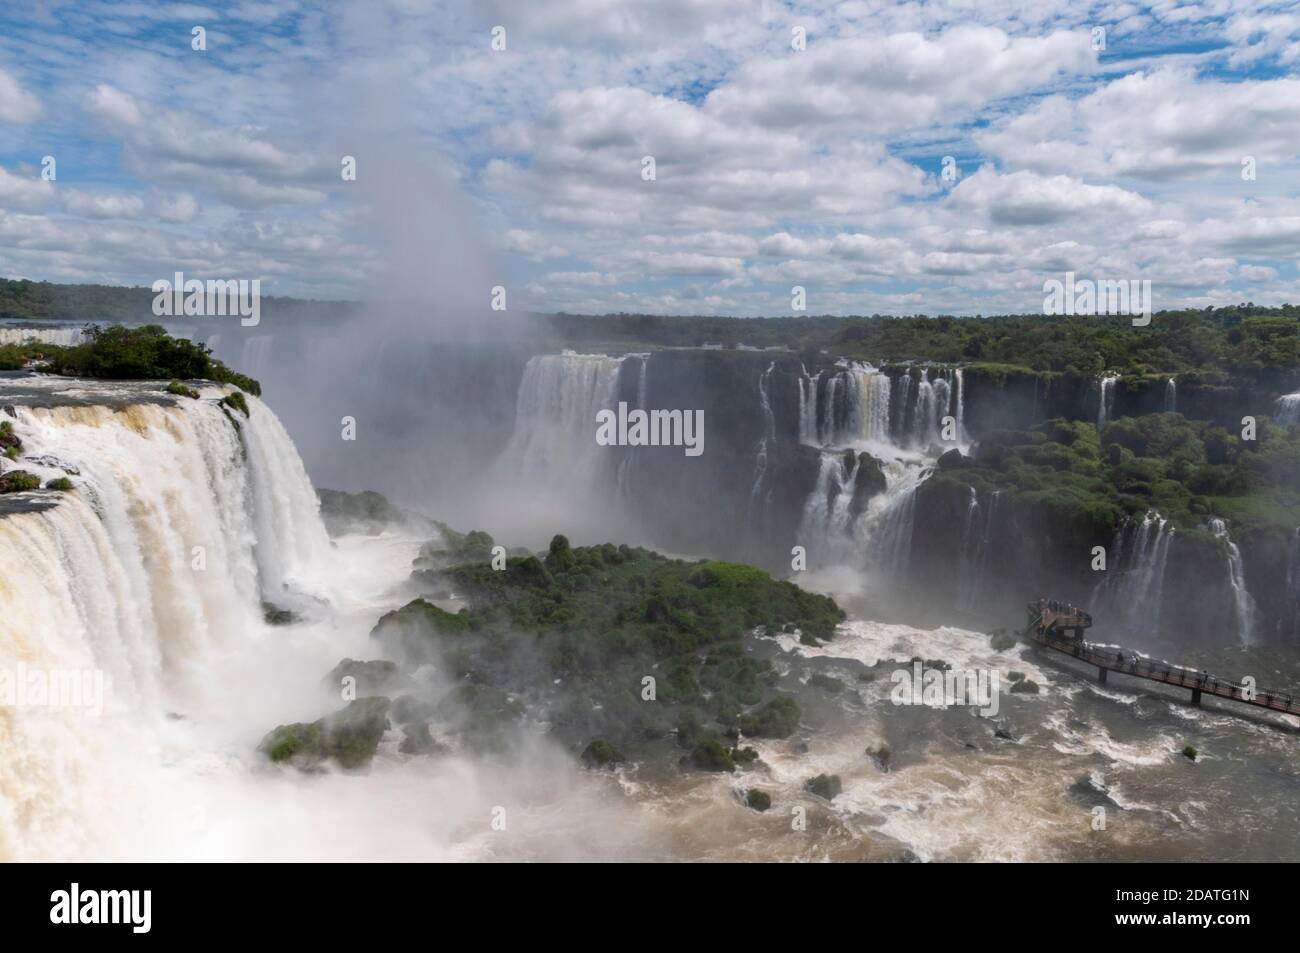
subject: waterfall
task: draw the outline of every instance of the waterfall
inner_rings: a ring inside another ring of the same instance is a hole
[[[255,379],[259,379],[268,375],[272,368],[271,360],[274,337],[268,334],[261,334],[248,337],[242,345],[240,361],[234,366],[239,367],[242,372]]]
[[[23,344],[29,342],[35,342],[60,346],[70,346],[80,343],[83,338],[83,331],[78,327],[65,327],[47,328],[17,327],[0,327],[0,346]]]
[[[1286,584],[1287,600],[1292,618],[1291,635],[1300,635],[1300,527],[1297,527],[1293,535],[1291,546],[1288,557]]]
[[[1097,422],[1097,428],[1100,433],[1113,418],[1115,384],[1118,379],[1118,375],[1110,374],[1102,377],[1099,381],[1099,402]]]
[[[799,439],[801,444],[817,445],[818,383],[818,375],[810,375],[802,364],[799,385]]]
[[[1136,631],[1158,631],[1162,615],[1164,582],[1169,550],[1175,531],[1158,513],[1150,510],[1136,528],[1128,522],[1117,531],[1112,556],[1112,569],[1093,594],[1094,604],[1125,628]]]
[[[635,466],[635,460],[640,447],[631,447],[626,449],[619,463],[617,472],[616,491],[619,498],[625,497],[630,491],[630,478]],[[649,354],[628,355],[637,358],[640,362],[638,373],[635,409],[647,409],[647,398]]]
[[[1235,616],[1240,632],[1240,639],[1243,644],[1248,645],[1254,644],[1257,612],[1255,602],[1247,589],[1242,558],[1237,544],[1231,540],[1225,521],[1220,518],[1213,518],[1208,522],[1208,527],[1215,537],[1223,541],[1226,552],[1229,585],[1233,593]]]
[[[934,386],[929,379],[930,370],[927,368],[922,371],[922,377],[916,383],[916,397],[905,433],[910,443],[914,445],[926,445],[927,438],[934,424],[936,398]]]
[[[101,718],[65,704],[41,709],[0,706],[0,858],[77,854],[114,833],[97,827],[114,814],[100,805],[117,783],[133,784],[127,746],[143,726],[162,723],[166,712],[201,713],[223,720],[242,700],[211,675],[225,659],[256,653],[259,640],[272,637],[261,617],[264,594],[307,597],[326,584],[335,560],[301,461],[275,417],[261,401],[247,395],[250,416],[229,418],[215,400],[225,389],[206,388],[200,400],[168,398],[160,385],[77,383],[79,402],[15,407],[12,423],[24,446],[18,466],[45,479],[69,474],[75,489],[60,494],[44,491],[6,495],[0,505],[0,672],[12,679],[20,669],[60,676],[101,672],[104,688]]]
[[[754,474],[751,491],[751,504],[758,498],[767,468],[769,442],[775,440],[776,432],[776,424],[769,397],[769,384],[771,375],[775,367],[774,360],[760,376],[758,386],[761,410],[763,418],[763,431],[756,454]]]
[[[1300,423],[1300,391],[1291,394],[1285,395],[1277,399],[1276,422],[1284,427]]]
[[[1175,379],[1171,377],[1167,382],[1164,397],[1164,412],[1177,412],[1177,387]]]
[[[976,491],[971,487],[971,498],[965,519],[962,537],[958,589],[958,604],[964,608],[976,608],[980,605],[994,532],[999,516],[999,508],[1005,491],[997,489],[991,493],[986,505],[981,506]]]
[[[873,512],[870,508],[866,519],[869,556],[873,565],[889,578],[905,582],[910,568],[915,509],[916,492],[925,475],[917,472],[914,478],[900,478],[882,498],[879,509]]]
[[[889,439],[889,417],[891,384],[889,378],[869,365],[854,364],[841,373],[846,385],[847,405],[844,427],[831,436],[834,443],[861,441],[885,441]]]
[[[933,370],[924,367],[918,377],[909,372],[898,377],[896,398],[893,409],[893,434],[899,445],[925,450],[934,445],[943,443],[943,417],[952,416],[955,421],[955,439],[957,443],[965,443],[964,414],[964,376],[961,368]]]
[[[595,441],[597,411],[616,408],[619,373],[623,358],[575,353],[567,351],[561,354],[536,356],[527,361],[518,393],[514,431],[500,461],[510,476],[546,486],[573,488],[593,488],[600,477],[602,462],[606,460]]]
[[[956,410],[955,414],[958,443],[966,443],[966,435],[964,423],[964,389],[963,368],[956,368],[953,372],[955,383]]]
[[[814,376],[802,371],[800,385],[800,440],[805,444],[822,447],[841,447],[863,442],[885,442],[890,438],[890,413],[891,383],[888,377],[869,364],[850,362],[832,372]]]
[[[799,538],[814,543],[821,564],[842,559],[849,555],[852,541],[851,526],[851,505],[860,461],[855,454],[829,451],[822,452],[816,485],[806,501],[800,524]]]
[[[648,371],[649,354],[643,355],[636,355],[640,361],[636,400],[636,406],[640,409],[647,409],[647,403]]]

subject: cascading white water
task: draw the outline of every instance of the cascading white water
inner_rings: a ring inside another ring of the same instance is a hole
[[[907,436],[913,444],[924,446],[935,426],[936,392],[934,386],[929,379],[930,371],[927,367],[916,384],[916,396],[906,431]]]
[[[209,388],[201,400],[168,398],[157,385],[103,385],[82,390],[78,399],[27,402],[6,393],[0,403],[15,401],[14,429],[24,444],[19,466],[46,479],[71,473],[73,491],[9,494],[0,510],[0,672],[12,679],[20,671],[48,673],[99,672],[105,677],[102,716],[64,705],[43,708],[0,706],[0,858],[98,854],[114,836],[111,812],[98,802],[130,782],[130,758],[155,744],[141,738],[169,712],[223,718],[239,700],[211,676],[223,660],[248,653],[267,632],[260,607],[264,589],[300,585],[309,593],[334,560],[302,463],[273,415],[257,398],[246,397],[251,416],[228,418],[215,399],[225,391]],[[74,385],[58,380],[62,396]],[[22,380],[17,387],[40,389]]]
[[[844,414],[845,423],[835,442],[868,441],[883,442],[889,439],[891,383],[889,377],[869,365],[853,364],[844,373],[846,397],[848,405]]]
[[[630,447],[624,454],[618,466],[616,486],[617,495],[621,498],[629,493],[631,475],[633,471],[639,447]],[[648,374],[649,354],[635,354],[627,356],[638,359],[640,363],[638,374],[635,409],[647,410]]]
[[[958,604],[964,608],[974,608],[978,606],[984,589],[985,577],[992,545],[993,534],[999,517],[999,509],[1004,493],[1003,489],[992,491],[986,503],[980,504],[976,491],[972,486],[970,503],[966,515],[962,539],[962,558],[960,566],[958,589]]]
[[[1246,645],[1254,645],[1257,616],[1257,607],[1247,588],[1242,557],[1238,545],[1232,541],[1225,520],[1216,517],[1209,520],[1208,527],[1215,537],[1223,540],[1226,552],[1228,582],[1233,594],[1235,614],[1241,642]]]
[[[965,409],[964,376],[962,368],[934,369],[922,368],[919,377],[909,372],[900,375],[896,382],[897,391],[893,409],[894,428],[893,437],[899,445],[924,450],[936,445],[954,442],[960,446],[966,443],[964,420]],[[945,417],[953,417],[953,427],[949,430],[945,425]]]
[[[860,463],[856,455],[824,450],[821,456],[820,466],[816,485],[806,500],[798,534],[801,540],[815,541],[819,564],[841,561],[850,555],[853,549],[851,504]]]
[[[775,368],[774,360],[760,376],[758,386],[761,412],[763,419],[763,431],[756,454],[754,474],[751,489],[751,505],[758,499],[767,468],[769,442],[775,440],[776,432],[775,417],[771,406],[769,390],[771,374]]]
[[[956,414],[955,412],[957,435],[957,440],[963,444],[967,441],[964,423],[964,406],[965,402],[963,368],[955,368],[953,372],[955,384]]]
[[[1118,375],[1110,374],[1103,376],[1098,382],[1099,394],[1099,401],[1097,421],[1097,431],[1102,431],[1113,418],[1114,408],[1114,397],[1115,385],[1119,377]]]
[[[900,375],[896,381],[869,364],[843,361],[838,369],[815,376],[802,372],[800,386],[800,441],[823,449],[818,478],[805,503],[799,535],[820,554],[819,563],[859,564],[885,579],[901,579],[909,566],[917,487],[930,474],[923,451],[941,441],[941,420],[957,402],[958,438],[962,439],[963,381],[959,371],[943,371],[932,381],[930,369]],[[861,462],[844,450],[867,451],[881,461],[886,484],[884,492],[873,496],[861,513],[855,513],[851,504]]]
[[[1300,423],[1300,392],[1290,394],[1277,398],[1276,422],[1284,427]]]
[[[1166,385],[1164,399],[1164,412],[1177,412],[1177,385],[1174,378],[1169,378]]]
[[[1151,510],[1136,527],[1128,522],[1117,530],[1111,558],[1114,568],[1098,586],[1093,596],[1093,603],[1110,617],[1131,630],[1158,631],[1162,615],[1164,582],[1169,551],[1175,532],[1166,519]]]
[[[904,581],[910,567],[917,490],[929,472],[908,467],[904,473],[896,475],[889,485],[888,492],[879,497],[879,507],[869,507],[863,522],[871,563],[888,578]]]
[[[817,445],[818,441],[817,425],[818,413],[818,376],[809,374],[802,364],[799,385],[799,438],[801,443],[809,445]]]
[[[823,447],[842,447],[865,441],[885,442],[890,439],[890,379],[871,365],[857,362],[845,362],[839,370],[818,376],[810,376],[804,370],[800,384],[800,441],[806,444]]]
[[[512,476],[545,486],[594,487],[606,458],[595,441],[597,411],[616,409],[617,386],[623,358],[565,352],[559,355],[538,355],[527,361],[518,394],[514,432],[502,457],[502,464]]]
[[[0,346],[24,344],[30,341],[61,346],[70,346],[80,343],[85,335],[79,327],[66,327],[43,328],[0,326]]]
[[[255,379],[270,376],[272,369],[271,359],[274,341],[274,336],[267,334],[249,336],[243,343],[240,358],[236,365],[242,372]]]

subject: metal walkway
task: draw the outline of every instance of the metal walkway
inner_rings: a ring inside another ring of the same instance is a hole
[[[1091,625],[1091,618],[1076,610],[1069,612],[1048,608],[1044,611],[1042,601],[1029,604],[1029,626],[1026,632],[1034,642],[1098,667],[1098,681],[1104,684],[1109,671],[1190,689],[1192,705],[1199,705],[1203,693],[1282,713],[1300,715],[1300,702],[1289,692],[1279,692],[1248,686],[1204,672],[1199,672],[1161,661],[1142,657],[1133,651],[1121,648],[1104,648],[1081,639],[1082,629]],[[1073,630],[1074,636],[1064,635]]]

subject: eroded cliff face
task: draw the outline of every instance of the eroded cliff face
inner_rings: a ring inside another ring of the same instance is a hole
[[[1093,546],[1113,552],[1144,516],[1119,510],[1081,515],[1042,496],[975,483],[936,477],[938,457],[955,446],[967,451],[992,430],[1023,430],[1054,417],[1091,424],[1170,410],[1237,429],[1244,415],[1268,416],[1289,381],[1269,377],[1231,382],[1189,374],[1176,380],[1033,373],[978,363],[963,368],[841,363],[812,351],[682,348],[630,354],[561,356],[543,342],[385,349],[377,366],[355,368],[369,382],[361,393],[293,373],[296,346],[305,357],[316,345],[307,339],[262,350],[248,343],[237,360],[291,368],[284,376],[265,370],[269,402],[281,412],[319,483],[346,489],[380,489],[404,505],[515,537],[521,508],[546,517],[545,532],[569,532],[580,542],[600,542],[599,534],[672,552],[744,560],[782,574],[790,571],[793,546],[805,547],[811,568],[833,564],[864,572],[886,570],[895,588],[957,611],[1018,614],[1022,602],[1042,592],[1092,606],[1105,599],[1107,617],[1129,620],[1132,592],[1091,569]],[[1158,627],[1201,641],[1225,640],[1242,624],[1222,542],[1199,526],[1170,526]],[[1300,638],[1291,530],[1230,528],[1256,614],[1256,638]],[[690,457],[681,446],[597,446],[595,412],[621,403],[634,409],[703,412],[703,453]],[[336,423],[344,413],[356,415],[363,440],[341,452]],[[590,538],[574,520],[589,509],[593,515]],[[957,426],[945,434],[945,416]]]
[[[1098,420],[1102,397],[1100,381],[1096,375],[1035,373],[1011,368],[995,368],[976,364],[963,370],[967,393],[967,426],[973,436],[999,429],[1024,429],[1053,418],[1092,421]],[[1276,396],[1289,388],[1292,378],[1280,373],[1262,373],[1253,380],[1228,381],[1212,375],[1189,374],[1175,380],[1171,389],[1169,378],[1153,375],[1139,379],[1116,377],[1109,395],[1108,418],[1113,419],[1175,410],[1190,418],[1212,421],[1228,427],[1240,427],[1242,416],[1273,416]]]
[[[1049,501],[1009,489],[976,491],[960,479],[941,475],[925,482],[919,491],[909,577],[917,594],[961,609],[992,611],[1009,607],[1012,612],[1039,593],[1090,608],[1106,636],[1162,636],[1176,641],[1216,646],[1291,641],[1295,636],[1294,535],[1280,530],[1256,530],[1235,541],[1241,554],[1249,602],[1240,601],[1234,588],[1227,541],[1200,527],[1176,527],[1154,515],[1127,517],[1115,523],[1087,519],[1083,511],[1054,507]],[[1104,550],[1104,568],[1097,568],[1097,546]]]

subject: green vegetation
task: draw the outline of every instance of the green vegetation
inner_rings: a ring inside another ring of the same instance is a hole
[[[820,673],[814,673],[808,680],[809,685],[831,693],[838,693],[842,691],[844,687],[844,683],[835,677]]]
[[[1189,760],[1194,761],[1197,759],[1198,753],[1196,748],[1188,743],[1182,750],[1183,756]]]
[[[317,487],[316,492],[321,504],[320,513],[331,535],[339,535],[350,532],[363,532],[373,535],[383,532],[387,527],[407,523],[407,515],[380,493],[372,491],[350,493]]]
[[[29,491],[39,489],[41,485],[40,479],[34,475],[22,470],[10,470],[0,475],[0,494]]]
[[[1254,376],[1277,369],[1300,379],[1300,305],[1274,308],[1242,304],[1227,307],[1158,312],[1148,328],[1133,328],[1128,318],[1030,315],[959,318],[951,316],[871,317],[814,317],[750,319],[623,314],[599,316],[557,315],[547,319],[558,335],[572,347],[598,342],[612,351],[620,348],[697,346],[707,343],[828,351],[831,355],[886,362],[925,361],[975,366],[996,379],[1028,372],[1094,376],[1106,370],[1118,371],[1131,380],[1150,375]]]
[[[624,756],[612,745],[604,739],[594,739],[582,753],[582,762],[591,767],[607,767],[626,760]]]
[[[30,361],[39,363],[45,359],[49,353],[56,349],[55,345],[43,344],[33,340],[17,344],[0,345],[0,371],[17,370],[22,368]]]
[[[435,569],[457,564],[489,561],[495,542],[491,535],[483,531],[458,532],[445,524],[438,521],[437,526],[443,537],[442,543],[430,542],[423,545],[413,563],[415,569]]]
[[[152,308],[156,295],[149,287],[123,287],[87,284],[58,284],[25,280],[0,279],[0,320],[55,321],[65,323],[77,323],[90,319],[105,322],[141,322],[155,319]],[[274,320],[303,318],[325,320],[340,317],[352,307],[348,302],[314,301],[271,296],[263,294],[261,298],[261,317]]]
[[[368,764],[373,757],[382,736],[389,726],[387,715],[390,701],[382,696],[355,699],[339,712],[311,723],[298,723],[279,726],[267,734],[258,748],[274,762],[288,762],[298,767],[309,768],[331,758],[344,768],[358,768]]]
[[[1184,530],[1193,530],[1211,515],[1227,517],[1240,527],[1265,526],[1293,528],[1300,523],[1300,427],[1281,428],[1261,418],[1254,441],[1207,421],[1188,420],[1178,413],[1160,413],[1114,420],[1100,436],[1092,424],[1054,419],[1027,431],[997,431],[983,437],[972,456],[942,467],[935,481],[955,481],[981,490],[1009,488],[1024,502],[1048,512],[1056,523],[1085,527],[1099,539],[1108,535],[1123,518],[1155,510]]]
[[[1004,628],[997,628],[988,633],[992,650],[1000,653],[1008,651],[1016,646],[1017,642],[1015,635]]]
[[[674,737],[685,753],[684,765],[698,770],[729,771],[758,757],[753,749],[736,746],[739,735],[784,738],[798,730],[801,709],[792,698],[776,694],[772,663],[746,653],[744,639],[751,630],[800,632],[805,640],[829,638],[844,615],[835,603],[748,566],[716,561],[684,562],[625,546],[571,547],[564,536],[556,536],[545,556],[510,557],[499,572],[480,559],[432,573],[469,604],[454,614],[420,598],[380,618],[372,633],[391,654],[413,665],[432,661],[458,683],[477,722],[485,704],[499,727],[533,703],[546,709],[553,730],[596,763],[610,750],[632,754],[646,743]],[[459,552],[481,557],[491,538],[457,534],[447,537]],[[481,741],[493,742],[492,734],[477,723]]]
[[[60,477],[49,480],[45,485],[45,489],[67,492],[72,490],[74,486],[70,479],[66,477]]]
[[[749,789],[746,795],[746,802],[747,806],[756,811],[763,812],[771,808],[771,798],[768,793],[758,789]]]
[[[84,342],[68,347],[41,345],[53,373],[92,378],[148,380],[165,380],[204,379],[231,384],[256,396],[261,394],[260,383],[231,370],[214,358],[206,345],[171,337],[163,326],[153,325],[133,328],[117,325],[103,327],[92,324],[83,328]]]
[[[829,775],[821,774],[809,780],[805,785],[805,789],[811,793],[828,801],[832,800],[842,792],[842,783],[839,775]]]
[[[198,391],[184,384],[177,380],[171,380],[166,389],[168,393],[178,396],[184,396],[194,399],[198,399],[200,395]]]
[[[218,402],[222,405],[238,411],[243,414],[246,418],[249,416],[249,409],[243,392],[236,390],[223,398]]]

